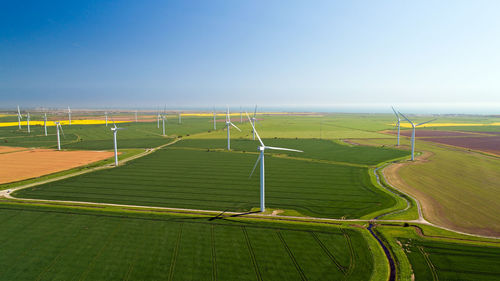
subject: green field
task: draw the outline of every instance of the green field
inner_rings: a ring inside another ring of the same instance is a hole
[[[166,148],[117,168],[99,171],[18,191],[13,195],[28,198],[66,200],[183,208],[234,211],[247,211],[259,206],[259,171],[251,179],[247,178],[258,155],[254,153],[230,152],[184,148],[181,141],[178,146]],[[370,179],[367,168],[348,165],[321,163],[311,159],[297,160],[270,156],[266,157],[266,205],[271,208],[297,211],[304,215],[340,218],[355,218],[395,205],[395,199],[374,186]]]
[[[452,235],[449,239],[448,234],[438,230],[439,235],[435,236],[424,236],[416,234],[415,228],[409,227],[382,226],[379,230],[391,246],[395,255],[398,266],[398,279],[401,280],[411,279],[413,273],[416,280],[497,280],[500,273],[500,245],[499,240],[489,239],[489,242],[480,242],[480,238]]]
[[[205,118],[196,118],[186,118],[181,125],[170,119],[166,126],[167,137],[163,137],[161,124],[158,130],[156,122],[137,123],[133,122],[117,124],[125,129],[118,132],[118,144],[120,148],[149,148],[156,147],[171,141],[173,137],[184,136],[195,133],[206,132],[211,128],[209,121]],[[113,134],[111,130],[111,122],[107,128],[105,125],[81,125],[63,126],[64,134],[61,138],[62,149],[108,150],[113,149]],[[57,147],[56,127],[48,127],[48,136],[44,136],[44,128],[41,126],[31,126],[31,134],[28,134],[25,126],[20,130],[16,127],[0,127],[0,145],[28,147],[48,147],[53,148]]]
[[[331,280],[368,280],[373,273],[372,251],[358,230],[327,226],[305,226],[294,224],[256,222],[232,219],[214,220],[208,217],[128,214],[99,211],[86,211],[73,209],[21,206],[17,204],[0,204],[1,237],[0,256],[0,279],[7,280],[216,280],[322,280],[326,277]]]

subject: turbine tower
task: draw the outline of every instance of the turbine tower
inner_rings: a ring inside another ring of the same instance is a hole
[[[116,125],[113,120],[113,123],[114,127],[110,130],[113,131],[114,143],[114,152],[115,162],[115,166],[118,166],[117,145],[117,131],[125,128],[120,128],[116,126]]]
[[[108,113],[109,112],[105,111],[105,122],[106,128],[108,125]]]
[[[64,135],[64,133],[62,127],[60,123],[60,121],[56,121],[55,123],[56,125],[57,141],[58,148],[59,152],[61,150],[60,137],[59,129],[61,129],[62,134]]]
[[[163,129],[163,136],[166,136],[165,126],[166,116],[164,115],[162,115]]]
[[[47,136],[47,116],[45,112],[44,114],[44,126],[45,136]]]
[[[251,177],[260,160],[260,208],[261,212],[265,212],[265,180],[264,171],[265,173],[264,164],[264,157],[265,153],[264,153],[266,149],[275,150],[280,150],[298,152],[304,152],[300,150],[298,150],[285,148],[266,146],[262,141],[255,129],[248,114],[249,113],[246,113],[249,121],[252,126],[253,130],[257,136],[258,139],[261,145],[259,148],[260,154],[255,164],[249,177]]]
[[[214,105],[213,116],[213,120],[214,130],[216,130],[216,112],[215,107]]]
[[[401,121],[400,117],[396,111],[395,111],[394,107],[391,106],[391,107],[393,111],[396,116],[397,120],[397,125],[396,123],[397,129],[397,146],[401,145],[400,144],[400,121]]]
[[[179,118],[178,123],[181,124],[182,122],[181,112],[179,112],[178,115],[178,120]]]
[[[253,133],[253,140],[255,140],[255,124],[256,118],[257,104],[255,107],[254,114],[250,121],[252,123]]]
[[[416,127],[421,126],[421,125],[437,120],[435,119],[434,119],[424,122],[417,124],[416,125],[404,115],[400,112],[397,112],[406,119],[412,126],[411,146],[411,161],[414,161],[414,157],[415,141],[415,133]]]
[[[68,107],[68,115],[69,125],[71,125],[71,111],[69,105]]]
[[[231,122],[230,117],[229,111],[229,107],[227,107],[226,120],[226,124],[224,128],[227,128],[227,150],[230,150],[230,130],[231,126],[235,127],[235,128],[241,132],[241,131],[236,125]]]
[[[137,115],[138,113],[136,109],[135,112],[135,121],[137,124],[138,120]]]
[[[17,107],[18,113],[17,118],[18,116],[18,126],[20,130],[22,128],[21,125],[22,114],[21,116],[19,105]]]
[[[28,132],[30,135],[30,114],[28,111],[27,116],[27,126]]]

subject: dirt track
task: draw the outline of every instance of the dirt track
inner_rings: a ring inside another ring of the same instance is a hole
[[[0,184],[12,182],[41,176],[89,164],[90,163],[106,159],[113,156],[114,152],[98,151],[61,151],[46,149],[30,149],[21,151],[0,154]],[[0,151],[4,151],[3,147],[0,147]]]

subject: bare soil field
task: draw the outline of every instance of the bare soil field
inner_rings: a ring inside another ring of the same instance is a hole
[[[425,137],[459,137],[474,136],[478,136],[480,132],[470,133],[453,131],[449,131],[427,130],[418,130],[417,128],[416,133],[416,138]],[[411,137],[412,130],[401,130],[400,133],[401,136]],[[384,133],[387,133],[395,135],[397,134],[397,131],[389,130],[391,131],[384,131]]]
[[[0,154],[6,153],[10,153],[15,151],[26,150],[26,148],[22,147],[12,147],[4,146],[0,146]]]
[[[89,164],[90,163],[106,159],[113,156],[113,152],[101,151],[61,151],[46,149],[32,149],[22,151],[0,154],[0,184],[23,180],[37,177]],[[4,147],[0,147],[1,152]]]
[[[500,155],[500,136],[480,137],[476,136],[474,137],[467,137],[445,138],[427,138],[424,140],[434,142],[442,144],[450,145],[464,148],[474,150]]]

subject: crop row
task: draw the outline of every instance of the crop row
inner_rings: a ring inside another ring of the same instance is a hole
[[[212,221],[206,218],[157,216],[153,217],[136,215],[131,217],[87,211],[67,212],[45,207],[7,207],[0,207],[0,237],[8,238],[8,243],[1,243],[0,268],[0,279],[9,280],[57,279],[101,280],[122,279],[136,280],[157,280],[161,279],[180,280],[209,280],[216,276],[218,280],[299,280],[301,275],[309,280],[336,279],[368,280],[373,269],[372,257],[360,232],[348,229],[349,239],[353,240],[356,263],[361,266],[347,276],[332,260],[332,256],[344,267],[349,267],[349,262],[352,258],[345,238],[339,229],[330,227],[315,227],[321,231],[313,232],[281,224],[279,228],[269,223],[255,223],[245,224],[237,221],[221,220]],[[296,261],[290,258],[291,253]]]
[[[215,210],[246,211],[259,205],[259,171],[249,180],[248,175],[257,155],[239,153],[211,152],[175,149],[164,149],[120,167],[96,172],[34,187],[16,192],[15,196],[33,198],[115,203]],[[266,157],[266,199],[268,207],[282,209],[293,209],[308,215],[328,217],[359,217],[383,207],[389,207],[394,203],[391,197],[380,191],[371,184],[366,168],[318,163],[308,161],[294,160],[272,157]]]

